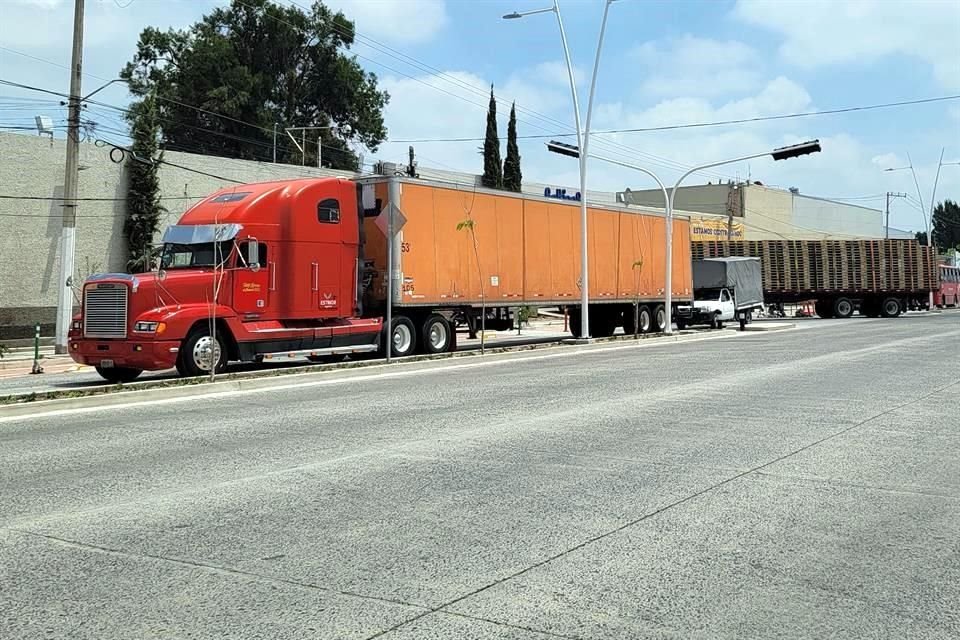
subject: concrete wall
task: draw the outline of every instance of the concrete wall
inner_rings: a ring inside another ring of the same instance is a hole
[[[839,239],[860,238],[882,238],[884,234],[884,224],[883,213],[879,210],[802,195],[793,195],[793,223],[814,235],[819,234]]]
[[[747,240],[782,239],[806,239],[793,224],[793,196],[791,192],[778,189],[773,189],[755,185],[750,185],[743,190],[744,212],[744,221]]]
[[[0,339],[31,336],[33,323],[41,322],[45,335],[50,335],[55,321],[60,266],[61,206],[66,142],[32,135],[0,133]],[[75,282],[79,282],[91,272],[125,270],[126,249],[123,231],[127,177],[124,165],[112,162],[107,149],[83,142],[80,151],[79,197],[88,199],[79,202],[78,208]],[[161,220],[161,229],[174,222],[192,203],[218,189],[234,183],[213,176],[246,182],[323,175],[353,176],[351,173],[219,158],[167,151],[165,161],[194,171],[163,164],[159,172],[163,202],[168,212]]]

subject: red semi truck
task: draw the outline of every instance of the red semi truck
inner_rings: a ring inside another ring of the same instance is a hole
[[[84,282],[81,313],[74,318],[69,337],[72,359],[95,368],[108,381],[132,381],[144,370],[176,369],[186,376],[224,369],[228,361],[253,361],[285,354],[314,359],[381,351],[390,342],[394,356],[455,350],[454,316],[475,323],[481,308],[487,309],[488,327],[509,321],[509,310],[522,306],[567,306],[575,326],[579,313],[579,213],[576,203],[392,176],[355,181],[331,178],[259,183],[223,189],[195,205],[165,231],[158,269],[145,274],[98,274]],[[634,305],[639,303],[641,331],[663,329],[663,215],[619,208],[590,207],[590,311],[593,336],[611,335],[619,325],[633,333]],[[692,300],[689,221],[679,218],[674,221],[674,299],[678,305]],[[392,252],[392,330],[388,341],[384,329],[387,301],[387,261]],[[394,203],[393,251],[387,251],[387,214]],[[471,218],[474,237],[458,223]]]

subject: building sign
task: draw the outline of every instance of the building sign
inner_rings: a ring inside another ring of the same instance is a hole
[[[720,218],[691,218],[690,225],[690,233],[692,241],[724,241],[728,240],[728,221]],[[729,240],[738,241],[745,240],[743,223],[734,221]]]
[[[558,188],[551,189],[549,186],[544,189],[544,197],[572,201],[581,201],[581,193],[577,192],[574,194],[568,194],[566,189]]]

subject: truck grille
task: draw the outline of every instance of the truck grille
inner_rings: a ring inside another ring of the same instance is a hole
[[[84,293],[84,336],[92,338],[125,338],[127,334],[127,321],[128,289],[124,284],[114,283],[103,283],[88,286]]]

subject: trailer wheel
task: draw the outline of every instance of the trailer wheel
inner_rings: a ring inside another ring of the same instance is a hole
[[[833,313],[836,318],[848,318],[852,316],[854,311],[854,306],[851,300],[844,297],[836,299],[833,304]]]
[[[814,306],[816,315],[822,319],[831,319],[834,315],[834,305],[829,302],[831,301],[826,301],[816,300]]]
[[[423,348],[427,353],[436,354],[451,351],[453,331],[449,322],[445,317],[439,314],[433,314],[428,316],[422,327],[422,342]]]
[[[416,331],[412,322],[409,318],[401,315],[392,317],[392,329],[390,333],[390,339],[385,341],[390,346],[392,356],[400,357],[412,355],[416,347]]]
[[[142,372],[142,369],[123,367],[118,367],[104,368],[97,365],[95,368],[98,374],[108,382],[113,384],[122,383],[128,383],[132,382],[138,378]]]
[[[653,325],[652,313],[648,305],[642,305],[639,307],[638,320],[638,329],[640,333],[646,334],[650,332]]]
[[[652,319],[653,325],[652,330],[657,333],[663,333],[666,327],[666,314],[664,305],[660,304],[654,306],[652,314]]]
[[[579,307],[568,307],[567,313],[568,315],[568,326],[572,336],[575,338],[580,338],[582,329],[582,319],[580,309]]]
[[[897,298],[890,297],[885,299],[884,299],[881,305],[881,315],[886,318],[891,318],[899,316],[902,312],[902,306],[900,302]]]
[[[631,304],[629,308],[625,308],[623,312],[623,327],[625,335],[635,335],[637,332],[637,328],[635,312],[635,307]]]
[[[227,363],[227,347],[223,337],[222,331],[217,331],[214,340],[206,323],[202,323],[190,333],[181,346],[176,365],[181,376],[188,377],[200,376],[209,373],[213,365],[217,373],[225,371]]]

